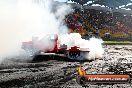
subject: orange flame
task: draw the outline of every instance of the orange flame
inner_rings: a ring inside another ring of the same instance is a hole
[[[84,69],[83,69],[81,65],[78,67],[78,73],[81,77],[82,76],[86,75],[86,73]]]

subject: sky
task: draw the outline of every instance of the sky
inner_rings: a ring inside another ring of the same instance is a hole
[[[55,0],[53,1],[65,2],[68,0]]]
[[[123,6],[119,6],[119,8],[128,10],[132,10],[128,8],[129,9],[124,8],[125,6],[126,5],[121,5]],[[53,1],[65,2],[69,0],[67,0],[55,0]],[[98,4],[93,4],[95,5],[91,5],[94,6],[101,6]],[[126,6],[131,5],[132,5],[132,3],[128,3]],[[86,3],[88,4],[92,2],[90,1],[88,2]]]

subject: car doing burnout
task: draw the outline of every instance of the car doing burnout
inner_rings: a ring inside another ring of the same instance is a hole
[[[32,56],[41,55],[45,55],[49,54],[48,55],[52,54],[56,54],[58,55],[62,54],[66,57],[70,59],[77,60],[85,60],[86,58],[86,54],[88,54],[90,52],[88,48],[81,48],[77,46],[73,46],[69,48],[68,48],[66,44],[60,44],[58,37],[58,35],[54,34],[48,34],[50,35],[46,35],[46,38],[48,41],[48,46],[45,46],[45,43],[46,45],[47,41],[45,41],[45,39],[39,39],[36,37],[37,38],[32,38],[32,41],[24,42],[22,44],[22,49],[23,49]],[[50,47],[53,46],[52,48]]]

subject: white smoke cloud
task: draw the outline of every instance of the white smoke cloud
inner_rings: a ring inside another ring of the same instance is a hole
[[[62,4],[57,7],[56,8],[56,13],[52,12],[52,9],[56,7],[52,7],[53,3],[54,3],[53,0],[0,0],[0,59],[1,62],[3,58],[7,56],[10,56],[20,54],[19,52],[23,50],[21,50],[21,45],[23,41],[27,41],[31,40],[32,36],[36,36],[40,38],[38,39],[42,39],[44,35],[49,34],[54,34],[67,33],[67,28],[64,24],[63,20],[65,16],[71,12],[71,10],[70,6],[63,4]],[[49,41],[45,41],[45,44],[47,48],[48,42]]]
[[[87,47],[89,48],[90,52],[88,55],[88,58],[94,59],[97,58],[102,58],[103,54],[104,54],[104,50],[102,46],[103,42],[103,40],[102,39],[94,38],[90,38],[87,42]]]
[[[52,49],[54,45],[54,44],[45,37],[47,34],[65,34],[63,36],[61,35],[61,40],[60,38],[61,44],[65,44],[68,45],[68,49],[69,48],[76,45],[82,48],[89,48],[90,52],[86,57],[89,59],[90,58],[94,58],[101,57],[103,52],[102,45],[101,46],[102,40],[94,38],[92,38],[88,41],[81,38],[81,35],[75,33],[71,34],[66,34],[68,31],[63,21],[66,15],[73,11],[72,10],[70,6],[65,4],[54,3],[53,0],[0,0],[0,62],[6,57],[10,57],[16,55],[14,56],[21,54],[21,55],[25,55],[25,53],[21,48],[22,42],[27,41],[31,41],[32,39],[32,37],[38,37],[38,39],[34,41],[36,42],[34,43],[41,47],[40,48],[46,49],[48,48]]]

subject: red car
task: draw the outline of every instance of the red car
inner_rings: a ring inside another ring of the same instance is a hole
[[[46,42],[42,42],[44,41],[41,39],[40,40],[37,38],[32,39],[32,41],[24,42],[22,44],[22,49],[24,49],[28,54],[29,52],[31,56],[42,55],[49,55],[53,54],[62,56],[62,55],[70,59],[77,60],[85,60],[85,54],[90,52],[89,49],[83,49],[77,46],[73,46],[69,48],[66,47],[68,46],[64,44],[62,45],[60,44],[58,40],[58,35],[53,34],[45,36],[47,37],[48,40],[49,38],[50,43],[47,44],[54,44],[54,48],[53,46],[52,49],[49,47],[43,47]]]

